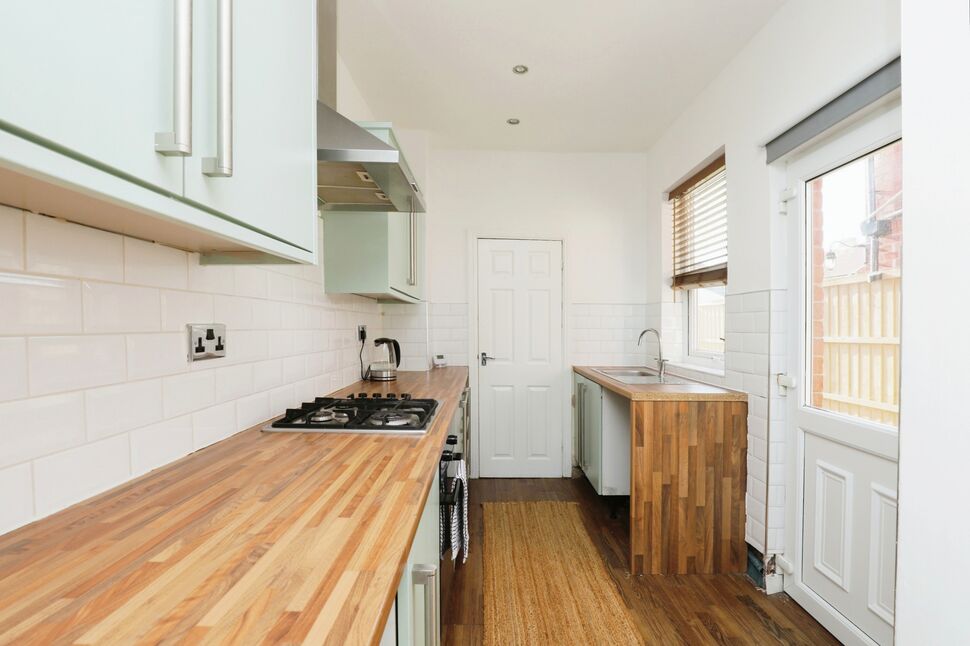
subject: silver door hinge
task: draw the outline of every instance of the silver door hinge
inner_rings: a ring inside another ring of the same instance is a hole
[[[797,383],[795,378],[783,373],[776,373],[776,383],[777,383],[780,396],[786,396],[789,390],[796,387]]]
[[[779,215],[788,215],[788,202],[796,198],[796,194],[794,190],[790,188],[783,189],[779,196]]]

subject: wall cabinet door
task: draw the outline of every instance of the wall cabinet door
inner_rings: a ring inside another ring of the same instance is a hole
[[[0,128],[173,194],[182,194],[183,158],[160,155],[155,149],[155,133],[173,130],[174,81],[175,0],[42,0],[3,0],[0,9]]]
[[[396,213],[388,213],[389,243],[388,256],[389,282],[390,288],[420,301],[423,296],[423,271],[424,249],[423,214]]]
[[[218,155],[219,111],[219,69],[229,62],[218,57],[219,16],[216,2],[194,2],[193,132],[194,155],[185,162],[185,198],[259,231],[305,249],[313,249],[316,217],[315,160],[316,125],[315,10],[314,0],[292,0],[282,3],[259,0],[232,0],[231,115],[232,173],[230,177],[204,175],[204,160]]]

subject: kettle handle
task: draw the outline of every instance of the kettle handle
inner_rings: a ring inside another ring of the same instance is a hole
[[[395,367],[399,367],[401,362],[401,350],[399,342],[395,339],[382,337],[374,340],[375,347],[384,344],[392,344],[395,357]]]

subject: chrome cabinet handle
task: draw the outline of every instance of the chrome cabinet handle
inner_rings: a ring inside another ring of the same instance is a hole
[[[425,645],[430,646],[438,646],[440,642],[440,626],[437,587],[438,568],[434,565],[422,564],[415,564],[412,570],[412,579],[415,584],[424,586],[425,610]]]
[[[486,367],[488,359],[489,360],[495,360],[495,357],[490,356],[485,353],[487,352],[482,352],[480,356],[481,356],[481,365]]]
[[[414,209],[414,199],[412,196],[410,200],[409,225],[409,268],[408,285],[412,286],[416,285],[416,215]]]
[[[232,18],[233,8],[232,0],[218,0],[217,11],[217,129],[216,156],[202,158],[202,174],[211,177],[231,177],[233,173],[233,22]]]
[[[192,152],[192,23],[193,5],[192,0],[174,0],[174,49],[173,72],[173,131],[155,132],[155,149],[157,153],[167,156],[189,156]]]

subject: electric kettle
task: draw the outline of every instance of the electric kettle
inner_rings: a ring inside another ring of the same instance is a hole
[[[383,337],[375,339],[374,343],[375,347],[380,348],[385,345],[387,352],[387,360],[377,361],[371,363],[367,372],[366,379],[374,381],[392,381],[397,379],[397,369],[400,364],[400,346],[397,340]]]

